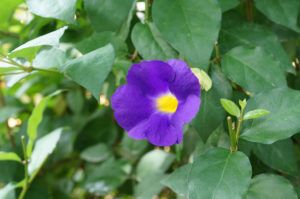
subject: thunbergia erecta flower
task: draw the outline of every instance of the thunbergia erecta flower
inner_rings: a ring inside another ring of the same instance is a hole
[[[117,123],[127,131],[129,136],[135,139],[147,139],[153,144],[159,146],[169,146],[182,141],[183,135],[183,124],[191,121],[198,111],[200,103],[200,85],[198,80],[184,61],[173,59],[166,62],[156,60],[150,61],[144,61],[138,64],[133,64],[128,73],[127,78],[127,83],[118,88],[111,98],[111,104]]]

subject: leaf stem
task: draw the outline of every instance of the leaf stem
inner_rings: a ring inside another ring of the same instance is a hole
[[[246,10],[247,18],[249,22],[253,22],[253,18],[252,7],[252,0],[246,0]]]
[[[232,152],[237,151],[237,142],[235,132],[233,128],[232,121],[230,116],[228,116],[227,119],[227,121],[229,132],[231,143],[231,150]]]
[[[220,67],[221,67],[221,59],[222,57],[220,55],[218,43],[216,40],[215,45],[216,56],[215,60]]]
[[[27,191],[29,186],[28,169],[28,162],[29,164],[27,157],[26,147],[25,138],[23,135],[21,138],[22,143],[22,147],[24,156],[24,161],[23,161],[25,172],[25,176],[24,178],[25,182],[23,186],[23,188],[19,196],[19,199],[23,199]]]
[[[241,125],[243,121],[243,118],[244,108],[241,109],[240,117],[238,119],[238,124],[236,132],[236,142],[238,145],[239,134]]]
[[[149,8],[150,0],[145,0],[145,22],[148,22],[149,18]]]

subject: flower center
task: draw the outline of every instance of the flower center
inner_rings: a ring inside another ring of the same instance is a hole
[[[174,113],[176,110],[178,105],[178,101],[175,96],[170,93],[165,95],[164,95],[156,99],[156,106],[157,110],[162,111],[160,112],[170,113]]]

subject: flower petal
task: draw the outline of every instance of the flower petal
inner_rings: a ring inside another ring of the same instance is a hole
[[[142,122],[128,132],[128,136],[129,136],[135,139],[143,139],[147,138],[153,145],[160,146],[168,146],[172,145],[177,141],[177,137],[178,137],[176,128],[170,123],[170,119],[169,115],[165,114],[156,113],[151,115],[149,119]]]
[[[200,96],[200,86],[199,82],[197,78],[192,72],[185,62],[181,60],[172,59],[167,62],[175,71],[175,80],[169,83],[169,88],[171,92],[175,95],[176,95],[177,99],[181,100],[185,100],[189,95],[193,95]]]
[[[145,95],[156,96],[161,93],[167,92],[168,90],[168,82],[173,80],[175,76],[175,73],[172,67],[162,61],[158,61],[154,60],[155,61],[144,61],[138,64],[134,64],[128,72],[127,79],[128,84],[129,84],[136,87],[142,91]]]
[[[119,87],[116,91],[111,98],[111,105],[113,110],[115,111],[114,114],[117,123],[127,131],[128,131],[142,121],[149,117],[155,110],[154,110],[152,101],[145,96],[141,91],[130,85],[124,85]]]
[[[194,95],[191,95],[187,97],[187,98],[184,103],[179,104],[177,111],[172,116],[171,122],[174,127],[175,125],[175,127],[177,131],[178,138],[176,142],[178,144],[182,141],[183,135],[183,127],[184,123],[187,123],[191,121],[197,113],[198,112],[201,100],[200,98]]]

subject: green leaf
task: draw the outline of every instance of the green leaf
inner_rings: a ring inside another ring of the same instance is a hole
[[[251,181],[251,183],[247,193],[244,198],[245,199],[296,199],[298,198],[296,193],[293,187],[290,182],[286,179],[280,176],[272,174],[262,174],[255,176]]]
[[[239,104],[242,110],[244,110],[247,104],[247,102],[245,98],[242,102],[242,100],[239,100]]]
[[[295,31],[299,33],[300,31],[300,30],[297,24],[297,19],[299,12],[299,1],[297,0],[282,1],[278,0],[255,0],[255,4],[258,10],[262,12],[264,14],[271,20],[276,23],[290,28]]]
[[[151,173],[153,174],[146,176],[148,177],[144,179],[135,187],[134,194],[134,198],[139,199],[153,198],[154,196],[159,194],[163,188],[163,186],[160,182],[166,175],[159,172],[157,173]]]
[[[16,67],[1,67],[0,65],[0,75],[5,74],[7,72],[16,71],[20,71],[20,69]],[[0,62],[1,64],[1,60]]]
[[[194,67],[199,67],[207,72],[210,57],[214,48],[214,44],[218,37],[218,33],[220,28],[221,16],[221,10],[216,0],[208,0],[204,1],[192,0],[163,0],[159,1],[154,1],[152,12],[154,21],[157,27],[165,39],[189,61]]]
[[[54,18],[62,20],[70,23],[74,23],[76,21],[74,20],[75,14],[76,0],[64,0],[63,4],[60,0],[26,0],[26,3],[30,12],[31,12],[42,17],[49,18]]]
[[[36,38],[30,41],[29,41],[13,50],[8,56],[11,58],[18,57],[25,57],[28,61],[32,61],[34,58],[37,52],[40,48],[42,46],[57,46],[59,45],[59,41],[61,37],[64,33],[67,28],[66,26],[57,30],[44,35]]]
[[[198,68],[191,68],[191,70],[198,79],[201,86],[201,89],[205,89],[203,90],[208,91],[211,89],[212,85],[212,81],[206,72]]]
[[[61,128],[57,129],[45,136],[37,140],[33,151],[31,156],[31,160],[28,166],[28,169],[29,175],[34,175],[35,172],[38,172],[39,169],[43,164],[47,158],[54,150],[58,141],[59,141],[61,134],[63,130],[64,129]]]
[[[39,103],[34,109],[30,117],[29,118],[27,128],[27,132],[29,139],[29,141],[27,147],[27,154],[29,158],[31,155],[32,150],[34,142],[37,136],[37,130],[39,125],[43,118],[43,113],[46,106],[51,96],[50,96],[43,98]]]
[[[1,107],[0,110],[0,123],[1,123],[5,122],[8,118],[13,116],[15,115],[23,109],[20,107],[7,106],[5,107]]]
[[[112,158],[107,160],[104,163],[99,166],[95,167],[92,171],[88,172],[87,178],[84,184],[84,187],[88,192],[99,195],[103,195],[109,192],[123,184],[126,179],[127,179],[130,172],[130,165],[126,162],[123,160],[116,160]],[[127,169],[129,166],[129,170]]]
[[[135,25],[131,34],[132,41],[135,47],[145,60],[149,61],[152,60],[161,60],[166,61],[169,59],[178,57],[177,53],[175,51],[162,37],[160,33],[157,29],[153,23],[150,22],[145,24],[139,23],[135,24]]]
[[[4,152],[0,151],[0,161],[4,161],[9,160],[13,161],[22,162],[21,158],[15,153],[11,152]]]
[[[102,85],[111,70],[114,60],[114,51],[113,46],[110,44],[104,47],[100,48],[71,61],[67,62],[67,64],[61,68],[65,73],[68,76],[74,81],[89,90],[96,99],[99,100],[101,89],[102,91]]]
[[[220,101],[224,109],[230,114],[238,118],[239,116],[240,118],[240,110],[238,106],[232,101],[227,99],[220,99]]]
[[[123,23],[127,21],[129,15],[132,7],[135,2],[135,0],[125,0],[127,1],[121,0],[84,0],[85,9],[86,9],[89,18],[94,28],[97,32],[110,31],[115,32],[120,31]]]
[[[60,68],[58,67],[66,63],[67,60],[66,53],[58,48],[53,47],[51,48],[46,48],[39,51],[37,55],[33,61],[33,66],[36,68],[48,69],[53,68]]]
[[[295,176],[299,174],[296,157],[293,145],[293,143],[290,138],[285,140],[282,140],[269,145],[256,143],[253,147],[253,151],[254,153],[263,163],[276,170]]]
[[[75,44],[77,49],[82,53],[85,54],[104,46],[110,43],[113,45],[116,55],[117,56],[124,56],[126,55],[128,50],[127,47],[126,43],[121,39],[121,37],[112,32],[103,32],[99,33],[95,33],[91,36],[83,40],[76,44]]]
[[[292,66],[291,61],[281,44],[280,41],[275,33],[271,31],[266,27],[257,24],[251,23],[237,23],[239,25],[222,27],[219,38],[219,47],[222,54],[226,53],[233,48],[237,46],[242,45],[249,48],[261,47],[272,56],[272,58],[278,62],[283,72],[288,72],[295,73],[295,69]],[[236,18],[238,16],[233,16]]]
[[[259,117],[270,114],[270,112],[266,110],[262,109],[255,109],[257,110],[253,110],[248,112],[244,115],[243,120],[253,119]]]
[[[177,169],[161,181],[161,183],[170,188],[175,192],[178,194],[185,196],[189,195],[188,194],[188,177],[191,170],[192,164],[187,164]]]
[[[135,159],[143,153],[148,146],[148,141],[146,140],[135,140],[128,136],[129,135],[124,135],[121,144],[121,152],[124,157],[127,157],[131,159],[131,158]]]
[[[155,150],[149,152],[142,157],[137,167],[137,174],[136,174],[139,179],[143,179],[152,174],[153,173],[158,173],[156,172],[164,173],[170,166],[175,159],[175,157],[173,154],[160,150]]]
[[[16,198],[14,188],[15,190],[15,186],[11,183],[7,184],[4,188],[0,189],[0,198],[3,199],[14,199]]]
[[[218,0],[219,3],[221,7],[223,13],[224,12],[225,12],[235,7],[240,4],[240,0]]]
[[[89,162],[93,162],[95,163],[100,162],[108,158],[111,154],[110,150],[108,148],[105,144],[101,143],[100,144],[94,145],[87,148],[82,152],[81,151],[80,157],[85,160]]]
[[[0,29],[2,29],[6,25],[13,14],[14,11],[19,4],[22,3],[22,0],[13,0],[15,1],[7,0],[1,0],[0,5]]]
[[[220,148],[214,148],[205,154],[198,157],[193,164],[189,175],[188,188],[188,195],[190,199],[224,199],[241,198],[246,192],[250,183],[251,177],[251,165],[249,160],[247,156],[240,152],[231,152],[228,150]]]
[[[195,129],[196,129],[203,141],[206,141],[210,134],[221,124],[225,117],[226,113],[222,106],[220,102],[220,98],[232,98],[232,88],[230,83],[226,77],[218,67],[219,66],[213,66],[211,71],[210,76],[212,80],[212,88],[208,91],[202,91],[201,96],[201,103],[200,108],[198,113],[191,123]]]
[[[243,87],[247,91],[251,92],[256,93],[278,87],[286,87],[285,73],[281,70],[279,64],[267,53],[263,49],[259,47],[252,49],[240,46],[235,48],[230,51],[223,57],[222,62],[222,67],[224,72],[230,79]]]
[[[300,116],[300,92],[298,91],[287,88],[278,88],[270,91],[264,92],[258,95],[253,97],[249,100],[247,105],[246,110],[261,108],[270,111],[270,113],[267,117],[263,117],[252,120],[246,120],[243,126],[245,127],[241,136],[240,137],[244,139],[249,141],[270,144],[279,140],[285,139],[290,137],[300,131],[299,114]]]

